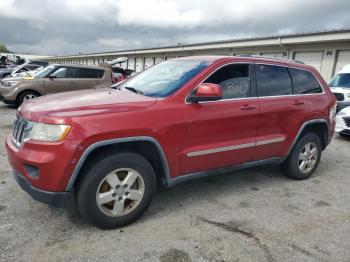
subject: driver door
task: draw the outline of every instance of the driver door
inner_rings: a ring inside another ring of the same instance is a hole
[[[76,83],[76,77],[78,76],[79,68],[72,67],[68,67],[60,66],[62,67],[58,67],[54,72],[53,71],[47,79],[45,79],[45,90],[47,94],[51,94],[61,92],[69,91],[73,91],[78,89],[78,85]]]
[[[222,67],[207,78],[203,83],[208,83],[219,84],[222,89],[223,96],[221,100],[208,102],[189,103],[187,111],[189,115],[189,120],[184,128],[182,133],[181,170],[181,174],[187,174],[230,166],[252,161],[254,155],[257,123],[259,111],[258,101],[256,97],[255,79],[253,73],[254,67],[250,64],[230,64]]]

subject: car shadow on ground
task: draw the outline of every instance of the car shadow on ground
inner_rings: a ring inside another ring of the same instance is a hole
[[[171,188],[166,188],[162,186],[158,187],[157,192],[149,208],[146,212],[137,222],[143,223],[155,217],[162,217],[171,213],[183,211],[186,206],[193,204],[194,201],[210,201],[219,195],[223,196],[231,194],[238,194],[243,191],[248,192],[253,192],[263,190],[273,184],[290,183],[294,181],[285,177],[280,169],[279,165],[267,165],[263,166],[232,172],[209,176],[204,178],[190,180]],[[74,196],[70,198],[66,211],[68,218],[78,227],[85,227],[89,226],[83,220],[79,213]]]

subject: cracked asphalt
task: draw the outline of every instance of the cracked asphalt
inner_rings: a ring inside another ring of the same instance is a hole
[[[350,261],[350,140],[335,135],[331,144],[323,153],[320,165],[313,177],[305,181],[294,181],[284,177],[277,166],[266,166],[189,182],[170,189],[159,189],[152,204],[146,213],[134,224],[114,230],[104,231],[86,224],[77,213],[74,201],[70,202],[67,211],[58,217],[53,217],[46,205],[36,202],[18,187],[12,177],[5,150],[4,143],[16,111],[14,109],[0,104],[0,190],[0,261],[159,261],[163,262],[186,261]]]

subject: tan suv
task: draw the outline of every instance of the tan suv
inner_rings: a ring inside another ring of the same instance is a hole
[[[61,92],[78,90],[94,88],[107,87],[112,84],[112,77],[111,68],[102,66],[74,65],[69,65],[55,64],[49,66],[38,72],[33,77],[22,79],[5,79],[1,81],[0,90],[0,100],[7,104],[14,104],[18,106],[21,105],[24,100],[29,100],[39,96]]]

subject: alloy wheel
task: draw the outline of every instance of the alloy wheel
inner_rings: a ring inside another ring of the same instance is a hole
[[[108,216],[114,217],[118,217],[123,216],[133,211],[140,203],[143,198],[145,187],[144,181],[142,177],[136,170],[128,168],[121,168],[111,172],[102,180],[97,189],[96,196],[96,202],[99,208],[102,212]]]

